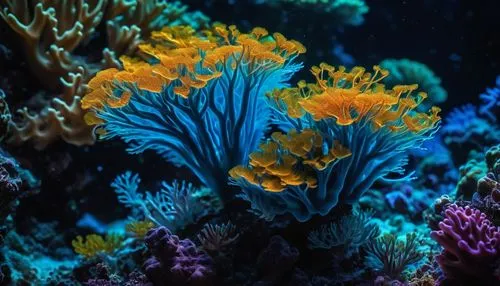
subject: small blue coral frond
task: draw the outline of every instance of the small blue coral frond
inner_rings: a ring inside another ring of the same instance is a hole
[[[115,179],[111,184],[111,186],[114,190],[120,203],[124,204],[127,207],[131,208],[139,204],[143,199],[143,195],[140,193],[138,191],[141,180],[138,174],[135,174],[130,171],[126,171],[125,173],[118,176]]]
[[[487,88],[485,92],[479,95],[479,97],[482,103],[479,107],[479,113],[485,116],[492,122],[497,122],[498,118],[497,118],[500,113],[500,75],[496,79],[496,86],[491,88]]]

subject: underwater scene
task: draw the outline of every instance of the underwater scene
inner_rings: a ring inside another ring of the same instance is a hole
[[[0,285],[179,286],[327,286],[342,285],[407,286],[500,285],[500,20],[500,1],[438,0],[72,0],[0,0]]]

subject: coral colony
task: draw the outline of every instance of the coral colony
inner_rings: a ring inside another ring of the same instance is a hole
[[[369,8],[363,0],[263,0],[192,3],[193,7],[206,8],[210,17],[177,1],[143,0],[100,0],[22,1],[0,0],[0,285],[309,285],[500,285],[500,129],[498,125],[500,76],[482,94],[469,98],[472,103],[444,105],[454,100],[443,73],[431,61],[385,58],[374,52],[367,58],[350,49],[352,44],[337,41],[347,32],[365,28],[371,14],[388,13],[376,5]],[[270,11],[277,19],[245,18],[252,11]],[[294,21],[297,13],[318,15],[304,24]],[[320,29],[325,39],[307,38],[307,32]],[[226,8],[226,19],[213,9],[219,4]],[[341,54],[350,60],[335,60]],[[331,19],[327,26],[319,19]],[[271,24],[278,19],[284,26]]]

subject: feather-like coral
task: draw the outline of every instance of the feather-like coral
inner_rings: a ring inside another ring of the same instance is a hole
[[[376,65],[373,73],[366,72],[361,66],[348,71],[343,67],[335,68],[326,64],[310,68],[316,79],[315,83],[298,82],[298,87],[276,90],[268,94],[269,102],[273,109],[274,122],[286,130],[287,134],[276,133],[255,152],[251,154],[249,166],[238,166],[232,169],[230,173],[234,183],[242,187],[243,191],[242,198],[250,201],[254,212],[269,220],[280,214],[291,213],[300,221],[308,220],[314,214],[325,215],[340,202],[353,204],[377,180],[392,180],[391,174],[403,174],[406,161],[406,151],[417,147],[424,141],[432,137],[437,129],[439,108],[434,107],[427,113],[415,111],[427,95],[422,92],[413,95],[413,91],[417,89],[417,85],[398,85],[387,91],[379,82],[390,74]],[[409,175],[401,179],[407,179]]]
[[[150,58],[146,61],[122,57],[124,70],[110,69],[98,73],[89,83],[90,91],[83,99],[82,106],[90,111],[86,116],[88,124],[96,124],[104,129],[103,139],[118,137],[129,143],[129,153],[140,153],[148,149],[153,149],[176,165],[186,166],[208,187],[224,198],[232,195],[223,191],[227,181],[227,172],[231,167],[245,162],[249,154],[257,145],[268,125],[269,109],[265,101],[264,93],[278,87],[283,87],[292,74],[301,67],[293,62],[298,54],[305,52],[305,47],[293,40],[288,40],[280,33],[270,34],[263,28],[255,28],[249,33],[242,33],[234,27],[218,24],[200,34],[189,27],[166,28],[152,34],[152,43],[141,45],[139,50]]]
[[[112,253],[122,245],[123,241],[123,237],[117,234],[109,234],[104,237],[94,234],[86,235],[85,239],[81,236],[77,236],[75,240],[71,241],[75,252],[83,256],[88,259],[94,257],[100,253]]]
[[[136,216],[141,216],[141,218],[145,218],[156,225],[166,225],[173,228],[182,228],[190,224],[194,223],[203,216],[212,211],[200,201],[198,194],[203,191],[194,187],[191,183],[184,181],[181,182],[175,181],[171,184],[162,181],[162,189],[154,194],[147,192],[143,193],[139,191],[140,177],[136,174],[128,171],[123,174],[116,177],[111,186],[115,191],[118,196],[119,202],[131,209]]]

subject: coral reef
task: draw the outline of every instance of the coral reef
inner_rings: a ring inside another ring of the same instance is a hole
[[[497,285],[500,281],[500,133],[497,120],[500,77],[494,82],[497,48],[492,27],[497,7],[471,1],[434,1],[390,3],[358,0],[180,0],[0,0],[0,285],[189,286],[272,286],[401,285],[410,286],[453,285]],[[380,63],[367,70],[361,66]]]

